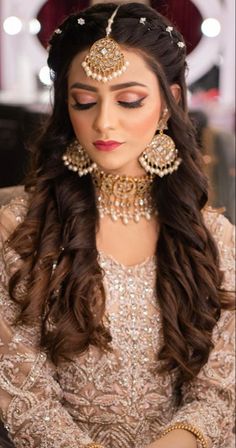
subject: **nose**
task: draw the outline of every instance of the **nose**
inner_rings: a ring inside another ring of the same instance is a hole
[[[109,101],[101,101],[101,103],[97,105],[96,115],[95,116],[93,124],[93,127],[95,131],[100,133],[103,134],[108,130],[116,129],[115,128],[115,114]]]

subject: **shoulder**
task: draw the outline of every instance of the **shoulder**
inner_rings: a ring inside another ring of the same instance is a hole
[[[19,224],[23,221],[28,209],[29,203],[29,193],[22,193],[21,195],[13,199],[8,203],[4,205],[0,208],[0,248],[4,243],[14,231]]]
[[[230,303],[230,307],[234,308],[235,304],[235,235],[235,226],[223,215],[216,210],[209,207],[207,207],[203,212],[204,219],[205,223],[212,235],[215,241],[218,248],[219,256],[220,268],[224,275],[222,283],[222,289],[228,292],[228,296],[227,303]]]
[[[29,203],[29,194],[24,193],[19,196],[13,199],[8,203],[4,205],[0,208],[0,282],[2,286],[7,287],[9,279],[14,272],[18,268],[21,261],[19,256],[8,244],[8,240],[11,235],[15,230],[19,224],[23,221],[28,209]]]
[[[212,235],[216,242],[218,246],[222,246],[230,248],[233,250],[235,247],[235,226],[222,214],[217,210],[211,207],[206,207],[203,211],[203,215],[205,223]]]

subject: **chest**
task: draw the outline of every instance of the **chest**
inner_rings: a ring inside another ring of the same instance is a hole
[[[101,220],[97,234],[97,244],[98,250],[111,256],[124,265],[129,266],[138,264],[149,257],[153,256],[155,252],[158,236],[158,228],[156,220],[148,221],[144,220],[138,224],[132,222],[127,225],[125,225],[119,222],[112,222],[108,217]]]

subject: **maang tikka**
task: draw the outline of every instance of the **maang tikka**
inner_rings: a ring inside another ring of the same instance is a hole
[[[82,66],[87,76],[99,81],[103,82],[107,82],[121,75],[125,72],[129,63],[128,61],[125,61],[124,55],[121,50],[120,47],[116,41],[110,37],[113,22],[119,8],[119,5],[113,13],[108,22],[106,30],[106,34],[105,38],[100,39],[95,42],[90,49],[89,52],[82,63]]]
[[[168,129],[167,125],[167,121],[168,109],[165,109],[163,116],[158,125],[158,129],[159,133],[153,137],[151,142],[143,152],[139,158],[140,163],[147,173],[158,175],[159,177],[163,177],[165,175],[170,174],[177,170],[181,162],[181,158],[178,157],[178,151],[172,138],[164,133],[164,130]]]

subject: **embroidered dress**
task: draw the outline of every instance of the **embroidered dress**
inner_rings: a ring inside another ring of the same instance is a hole
[[[143,448],[160,437],[161,433],[172,424],[184,422],[191,424],[201,431],[208,443],[209,448],[234,448],[232,429],[234,371],[233,330],[233,311],[224,311],[214,330],[214,347],[208,361],[194,380],[182,388],[182,402],[178,407],[173,390],[175,372],[162,376],[156,372],[156,354],[162,342],[162,326],[158,300],[155,294],[155,256],[135,266],[127,267],[101,252],[98,259],[105,273],[104,284],[106,292],[106,319],[111,331],[113,352],[101,353],[99,349],[91,346],[83,355],[75,357],[75,362],[65,362],[56,369],[47,359],[45,353],[37,351],[38,329],[20,326],[16,329],[11,325],[18,307],[8,297],[7,286],[9,277],[20,264],[19,257],[3,243],[17,224],[23,219],[27,209],[27,196],[14,200],[2,209],[0,216],[2,245],[2,257],[0,263],[1,280],[0,299],[0,407],[1,417],[16,447],[23,448],[80,448],[92,441],[103,444],[105,448]],[[224,287],[228,290],[234,290],[234,258],[233,227],[223,216],[211,211],[205,211],[205,221],[218,243],[221,259],[221,268],[225,271]]]

